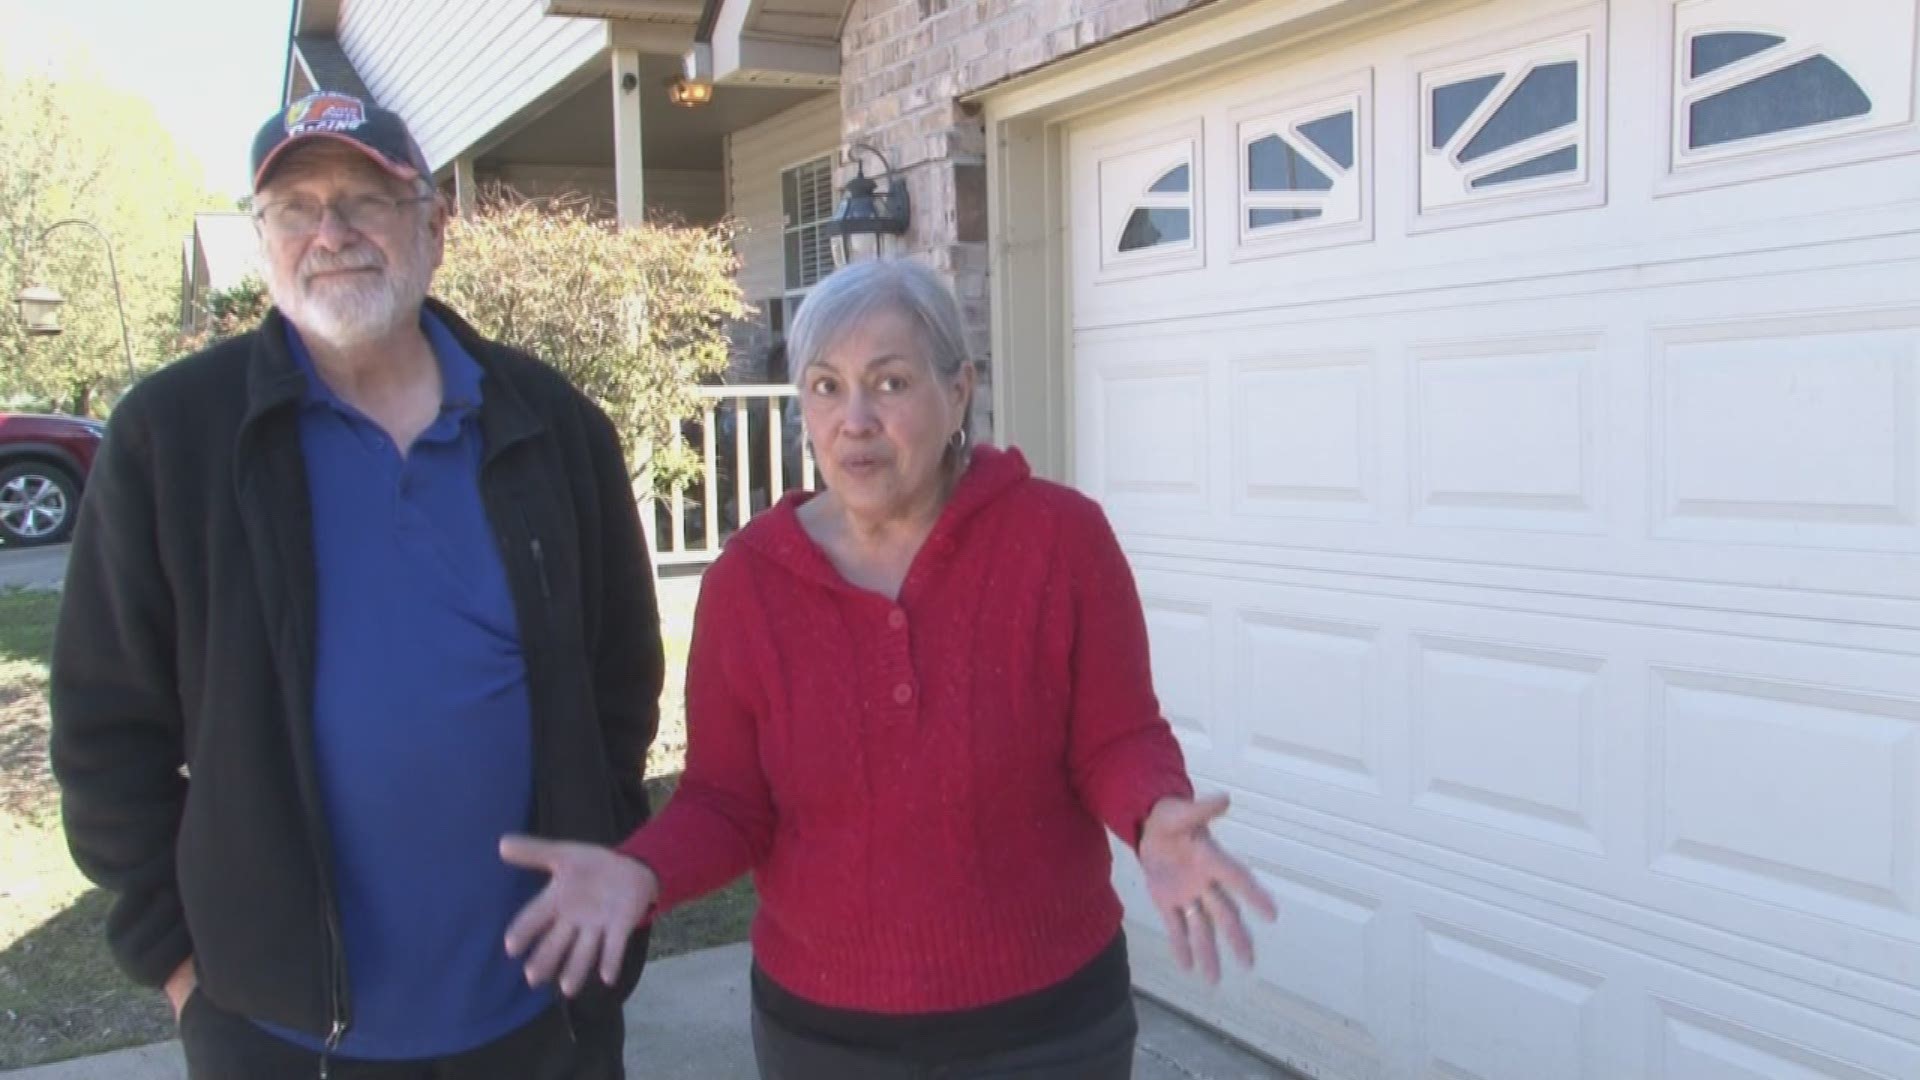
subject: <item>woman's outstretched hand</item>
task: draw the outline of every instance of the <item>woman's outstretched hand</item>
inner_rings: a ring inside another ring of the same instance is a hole
[[[508,835],[499,844],[501,859],[511,865],[548,874],[550,882],[520,911],[507,930],[504,947],[510,956],[524,960],[527,981],[536,987],[557,977],[563,993],[570,997],[578,992],[597,967],[603,984],[612,985],[618,978],[629,937],[647,916],[659,893],[659,880],[646,865],[608,848],[590,844]]]
[[[1244,902],[1269,923],[1278,917],[1274,900],[1241,863],[1226,853],[1211,837],[1208,825],[1228,810],[1228,796],[1217,794],[1194,800],[1167,798],[1156,803],[1143,825],[1138,854],[1152,901],[1163,917],[1176,961],[1183,971],[1192,971],[1196,963],[1209,983],[1218,982],[1221,967],[1216,935],[1223,934],[1243,965],[1252,966],[1253,946],[1239,907]]]

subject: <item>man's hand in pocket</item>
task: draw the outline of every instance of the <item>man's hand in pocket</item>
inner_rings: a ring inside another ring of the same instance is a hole
[[[177,1026],[186,1003],[197,986],[197,976],[191,956],[179,966],[166,982],[164,989],[170,1003]]]

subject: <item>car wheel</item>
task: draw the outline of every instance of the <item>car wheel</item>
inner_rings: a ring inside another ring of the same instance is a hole
[[[71,532],[78,508],[78,485],[63,469],[38,461],[13,464],[0,470],[0,538],[11,545],[26,546],[56,543],[65,539]]]

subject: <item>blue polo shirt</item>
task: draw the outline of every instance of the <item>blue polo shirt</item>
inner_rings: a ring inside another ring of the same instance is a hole
[[[352,1023],[337,1053],[345,1057],[391,1060],[437,1057],[486,1044],[531,1020],[551,1002],[551,990],[531,990],[502,945],[506,926],[544,883],[541,876],[507,867],[496,854],[499,836],[530,827],[533,795],[533,752],[528,680],[513,601],[479,488],[482,369],[438,320],[423,312],[423,324],[440,367],[444,391],[441,413],[405,456],[382,429],[334,393],[319,377],[297,333],[288,327],[289,344],[309,379],[298,422],[310,486],[318,598],[313,715],[318,775],[331,834],[333,866],[352,1001]],[[316,1050],[323,1043],[310,1035],[273,1028],[282,1037]]]

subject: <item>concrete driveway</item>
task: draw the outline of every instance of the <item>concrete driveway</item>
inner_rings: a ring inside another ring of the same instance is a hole
[[[637,993],[628,1003],[627,1073],[631,1080],[751,1080],[756,1076],[748,1027],[748,946],[740,943],[651,963]],[[1145,998],[1138,999],[1141,1025],[1134,1080],[1303,1080],[1298,1075],[1247,1053],[1220,1036]],[[177,1041],[1,1074],[7,1080],[183,1080],[185,1071]]]
[[[15,588],[44,589],[58,589],[64,581],[69,547],[66,543],[41,547],[22,547],[0,546],[0,590]]]

